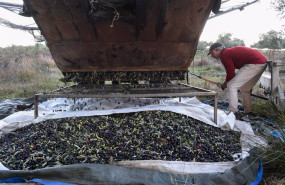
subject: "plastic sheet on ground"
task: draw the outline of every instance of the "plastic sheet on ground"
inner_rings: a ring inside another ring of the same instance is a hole
[[[217,173],[219,172],[211,173],[187,174],[188,175],[181,174],[161,172],[160,171],[126,167],[118,166],[94,164],[78,164],[59,167],[48,168],[31,171],[16,171],[12,170],[0,171],[0,179],[3,179],[13,177],[21,177],[29,180],[35,178],[52,181],[57,181],[81,185],[101,185],[105,184],[112,185],[117,185],[121,184],[128,185],[137,185],[141,184],[150,185],[168,185],[172,184],[181,185],[190,185],[194,184],[203,185],[217,185],[228,184],[233,185],[248,184],[256,180],[260,165],[259,160],[252,157],[248,157],[244,159],[237,165],[228,170],[223,173]]]
[[[133,167],[145,169],[155,170],[163,172],[167,172],[181,174],[191,174],[206,173],[204,172],[211,173],[219,172],[223,173],[230,168],[238,164],[238,162],[192,162],[174,161],[152,160],[140,161],[142,160],[134,160],[130,161],[120,161],[113,163],[116,165],[128,167]]]
[[[14,113],[15,112],[20,111],[31,108],[34,102],[33,103],[33,98],[27,99],[20,99],[16,98],[18,99],[10,99],[0,100],[0,119],[2,119]]]
[[[214,124],[214,109],[212,106],[202,103],[196,98],[181,98],[181,102],[177,97],[176,99],[79,99],[75,100],[69,99],[53,99],[39,104],[39,117],[35,120],[33,110],[17,112],[1,120],[0,121],[0,130],[5,133],[10,132],[20,127],[33,123],[37,123],[49,119],[54,119],[68,117],[75,117],[99,115],[108,115],[118,113],[126,113],[142,111],[151,111],[155,110],[170,111],[192,117],[213,126],[225,129],[233,129],[242,133],[241,142],[247,143],[248,137],[252,138],[254,144],[256,138],[249,123],[236,121],[233,113],[228,115],[223,111],[218,109],[218,123]],[[39,174],[36,172],[50,173],[49,177],[55,173],[70,171],[75,171],[66,174],[64,182],[74,183],[74,179],[71,181],[67,180],[82,175],[80,178],[94,179],[94,175],[86,172],[86,168],[97,174],[98,166],[107,174],[111,175],[108,177],[95,176],[98,182],[104,182],[111,181],[115,184],[120,182],[116,180],[123,178],[121,176],[123,172],[117,172],[117,169],[126,170],[129,174],[122,180],[122,184],[134,183],[149,184],[172,184],[167,182],[171,182],[172,178],[169,178],[169,173],[179,178],[179,182],[187,180],[186,175],[197,178],[198,176],[202,178],[197,181],[205,182],[205,184],[220,184],[215,182],[210,183],[210,177],[214,179],[222,176],[217,172],[226,173],[233,168],[237,168],[237,162],[229,162],[225,163],[217,162],[209,163],[158,161],[123,161],[116,164],[117,165],[129,166],[129,168],[120,167],[116,166],[91,164],[71,165],[58,168],[42,169],[29,172],[16,172],[20,175],[27,174]],[[240,155],[243,161],[247,159],[249,148],[247,145],[242,143],[242,153]],[[258,167],[250,168],[253,166],[248,164],[247,170],[251,169],[252,171],[244,175],[250,178],[258,171]],[[137,174],[140,169],[145,173],[141,175]],[[73,173],[80,173],[73,177],[69,177]],[[81,170],[85,171],[88,175],[82,174]],[[51,180],[60,180],[57,178],[48,178]],[[3,173],[13,174],[13,171]],[[32,176],[35,178],[41,178],[41,176]],[[236,174],[229,177],[235,178]],[[154,176],[159,174],[164,176]],[[237,175],[241,175],[239,171]],[[150,178],[154,181],[150,182]],[[157,183],[154,179],[158,179]],[[231,181],[229,178],[227,181]],[[143,180],[145,178],[148,180]]]

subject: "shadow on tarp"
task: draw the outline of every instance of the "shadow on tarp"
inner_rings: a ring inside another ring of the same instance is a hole
[[[16,112],[26,110],[31,110],[33,106],[34,102],[34,98],[30,98],[26,99],[17,98],[15,99],[10,99],[0,100],[0,120],[3,119],[8,116]],[[38,101],[41,102],[45,101],[47,100],[42,98]]]
[[[229,112],[228,106],[229,108],[229,102],[226,100],[218,100],[218,105],[217,103],[218,109],[222,110],[226,112]],[[214,106],[214,99],[208,99],[210,100],[205,100],[201,102],[209,105]],[[241,111],[245,110],[244,109],[243,105],[241,104],[238,105],[238,110]]]
[[[0,179],[4,179],[14,177],[18,177],[30,180],[35,178],[50,181],[55,181],[83,185],[99,185],[103,184],[114,185],[119,185],[123,184],[128,185],[137,185],[141,184],[150,185],[166,185],[170,184],[185,185],[190,185],[194,184],[203,185],[214,185],[229,184],[233,185],[248,184],[252,183],[257,185],[260,178],[260,173],[261,163],[257,158],[250,156],[244,159],[235,166],[223,173],[202,173],[186,175],[162,172],[136,168],[130,168],[119,166],[96,164],[78,164],[59,167],[54,167],[35,170],[31,171],[11,170],[0,170]]]

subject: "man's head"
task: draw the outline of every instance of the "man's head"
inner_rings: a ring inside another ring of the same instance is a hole
[[[220,57],[221,51],[225,48],[223,44],[219,43],[215,43],[211,45],[209,50],[208,55],[210,55],[214,58],[218,59]]]

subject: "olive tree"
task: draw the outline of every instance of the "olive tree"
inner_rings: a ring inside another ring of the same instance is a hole
[[[280,17],[283,19],[285,18],[285,0],[272,0],[271,3],[274,9],[278,12],[279,12]]]
[[[261,34],[261,35],[258,42],[252,45],[251,46],[251,47],[258,48],[278,49],[285,48],[285,42],[284,33],[280,31],[281,32],[279,32],[272,30],[264,34]]]
[[[219,34],[218,38],[216,42],[217,42],[221,43],[225,45],[225,47],[229,48],[237,46],[245,46],[245,44],[243,40],[237,38],[233,38],[232,40],[232,34],[230,33],[226,33],[222,34]]]
[[[206,50],[206,48],[212,44],[214,43],[211,42],[203,41],[199,41],[198,44],[197,49],[198,51],[202,51]]]

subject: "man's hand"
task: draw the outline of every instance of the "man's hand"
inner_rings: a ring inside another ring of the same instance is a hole
[[[217,87],[221,88],[223,91],[227,86],[227,82],[224,82],[223,84],[219,82],[217,83]]]
[[[227,89],[227,82],[225,81],[221,86],[221,88],[223,91],[226,87]]]
[[[219,82],[218,81],[217,86],[218,88],[222,88],[222,84]]]

